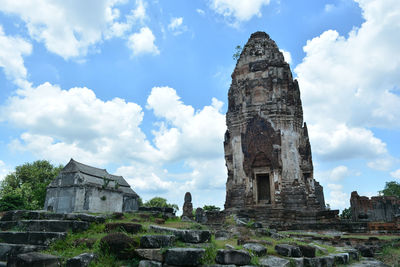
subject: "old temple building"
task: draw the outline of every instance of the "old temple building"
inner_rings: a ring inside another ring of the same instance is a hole
[[[290,67],[274,41],[265,32],[257,32],[252,35],[243,49],[232,75],[232,81],[228,95],[229,106],[226,116],[227,129],[224,144],[226,165],[228,172],[228,177],[226,185],[226,194],[225,211],[251,211],[266,220],[281,219],[288,214],[294,214],[298,217],[306,216],[308,221],[317,221],[320,215],[325,212],[325,205],[322,186],[314,179],[311,150],[306,123],[303,122],[303,113],[298,82],[293,80]]]
[[[123,212],[138,210],[138,201],[139,197],[132,189],[123,177],[109,174],[106,170],[86,165],[71,159],[69,163],[63,168],[59,174],[48,186],[46,196],[44,210],[53,211],[58,213],[81,212]]]

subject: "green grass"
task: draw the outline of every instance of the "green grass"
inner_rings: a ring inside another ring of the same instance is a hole
[[[62,258],[63,263],[70,258],[86,252],[92,252],[96,254],[98,258],[90,266],[108,267],[109,266],[138,266],[139,259],[134,259],[125,261],[119,260],[109,253],[103,252],[100,248],[100,239],[109,233],[105,233],[105,224],[98,224],[92,223],[87,231],[76,233],[69,233],[65,239],[54,242],[45,253],[53,254]],[[248,237],[253,240],[263,241],[266,242],[267,254],[278,256],[275,250],[275,245],[285,243],[301,245],[308,245],[309,242],[300,240],[288,236],[305,237],[314,236],[318,237],[333,238],[332,236],[312,233],[293,232],[287,231],[279,233],[287,237],[278,240],[265,236],[253,236],[251,228],[245,226],[238,228],[239,236]],[[385,246],[379,258],[382,261],[392,266],[400,266],[400,241],[396,240],[400,236],[361,235],[343,235],[342,238],[350,238],[367,239],[370,237],[376,237],[391,243]],[[106,223],[128,223],[135,219],[135,223],[139,223],[144,227],[142,231],[136,234],[131,234],[123,232],[138,242],[143,235],[162,235],[149,229],[150,225],[154,224],[157,217],[153,216],[146,218],[142,218],[140,213],[125,213],[124,218],[118,219],[107,218]],[[204,264],[215,264],[215,259],[218,249],[225,249],[227,243],[237,249],[243,249],[242,245],[237,245],[237,236],[227,240],[216,240],[213,235],[209,243],[204,246],[205,252],[202,262]],[[178,218],[167,219],[161,226],[183,229],[207,229],[207,227],[193,222],[183,222]],[[318,246],[325,248],[328,253],[323,253],[317,250],[316,256],[322,256],[333,253],[338,253],[335,247],[322,244],[318,244]],[[88,248],[85,244],[76,245],[76,240],[85,238],[96,239],[92,248]],[[174,247],[190,247],[192,246],[179,241],[175,241]],[[226,219],[227,228],[231,225],[235,225],[233,217],[231,216]],[[253,256],[251,260],[252,265],[259,265],[259,257]],[[162,251],[166,251],[169,248],[163,248]],[[196,244],[191,247],[198,247]]]
[[[398,241],[395,241],[385,245],[382,250],[380,255],[377,258],[386,264],[390,266],[394,266],[399,267],[400,265],[400,241],[396,240]]]

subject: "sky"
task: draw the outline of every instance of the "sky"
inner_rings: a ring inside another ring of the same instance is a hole
[[[145,201],[159,195],[182,207],[185,192],[191,192],[194,208],[209,205],[223,206],[225,199],[226,168],[224,162],[223,139],[226,127],[227,96],[235,63],[232,57],[238,44],[243,46],[254,31],[265,31],[276,41],[300,86],[305,120],[308,126],[314,162],[314,176],[324,187],[325,199],[332,209],[348,208],[351,192],[356,190],[361,195],[372,196],[384,188],[386,181],[400,181],[400,1],[396,0],[179,0],[162,1],[158,0],[0,0],[0,180],[14,170],[15,166],[41,159],[64,165],[72,158],[83,163],[107,169],[109,173],[123,175],[133,188]]]

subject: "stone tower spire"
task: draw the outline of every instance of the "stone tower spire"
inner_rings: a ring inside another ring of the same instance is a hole
[[[325,205],[321,186],[314,179],[311,151],[306,124],[303,124],[303,113],[299,87],[297,81],[293,80],[289,64],[285,62],[283,55],[273,40],[265,32],[256,32],[251,35],[240,56],[232,75],[232,81],[228,95],[229,106],[226,116],[227,130],[224,143],[226,165],[228,170],[227,190],[225,206],[226,210],[244,208],[261,207],[273,209],[314,210],[323,210]]]

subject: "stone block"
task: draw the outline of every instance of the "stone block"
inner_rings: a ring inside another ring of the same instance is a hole
[[[36,252],[29,252],[31,253],[20,254],[15,257],[14,257],[8,261],[7,266],[12,267],[57,267],[61,266],[60,259],[57,257],[52,255],[44,254]]]
[[[360,253],[362,257],[374,257],[374,252],[373,247],[367,246],[362,245],[357,248]]]
[[[349,254],[349,258],[352,260],[359,261],[359,252],[355,249],[344,249],[343,252],[345,252]]]
[[[275,246],[275,250],[279,255],[289,257],[301,257],[302,255],[302,253],[299,247],[291,245],[285,244],[279,244]]]
[[[251,258],[250,254],[246,251],[242,250],[225,250],[221,249],[217,251],[217,255],[215,260],[217,263],[224,264],[225,264],[246,265],[250,263],[251,259]]]
[[[162,262],[164,261],[164,257],[162,253],[161,249],[135,249],[135,253],[141,258],[144,259],[151,261],[155,261]]]
[[[301,251],[303,256],[306,257],[310,258],[314,258],[316,253],[316,248],[312,246],[304,245],[300,245],[299,247]]]
[[[173,235],[144,235],[146,236],[142,236],[140,240],[140,247],[143,248],[158,248],[172,246],[175,240],[175,236]]]
[[[204,243],[209,241],[211,237],[211,232],[207,230],[184,230],[154,225],[150,225],[150,230],[152,230],[158,233],[169,233],[175,235],[176,238],[181,241],[187,243]]]
[[[66,263],[66,267],[88,267],[92,261],[96,259],[96,255],[93,253],[84,253],[82,254],[81,254],[72,258],[68,259]]]
[[[255,255],[261,257],[259,256],[263,256],[267,254],[267,248],[262,245],[255,243],[246,243],[248,244],[244,244],[243,247],[245,249],[252,252]]]
[[[263,267],[290,267],[291,265],[289,260],[283,258],[272,256],[267,256],[269,257],[259,259],[259,265]]]
[[[133,223],[107,223],[105,226],[105,228],[106,232],[117,231],[123,231],[128,233],[135,234],[141,231],[142,230],[142,226],[141,224]]]
[[[202,258],[205,252],[205,250],[204,249],[194,248],[171,248],[166,251],[165,256],[165,263],[169,265],[182,266],[195,266],[200,265],[201,261]]]
[[[161,262],[153,261],[146,260],[142,260],[141,262],[140,260],[138,267],[162,267],[162,263]]]
[[[218,240],[226,240],[230,238],[230,233],[227,231],[223,230],[219,230],[215,232],[215,239]]]
[[[292,258],[290,259],[291,265],[293,267],[304,267],[304,258]]]
[[[0,232],[0,240],[5,243],[18,244],[22,244],[37,245],[46,246],[50,244],[52,242],[58,239],[62,239],[66,237],[67,233],[53,232]]]
[[[31,245],[17,244],[0,243],[0,261],[6,261],[12,257],[19,254],[22,254],[30,252],[34,252],[46,249],[46,246]]]
[[[339,254],[335,254],[331,255],[334,256],[334,260],[335,264],[340,265],[348,264],[349,260],[349,254],[347,253],[337,253]]]
[[[330,267],[334,266],[334,256],[329,255],[329,256],[318,257],[314,258],[304,258],[304,266],[307,267]]]

